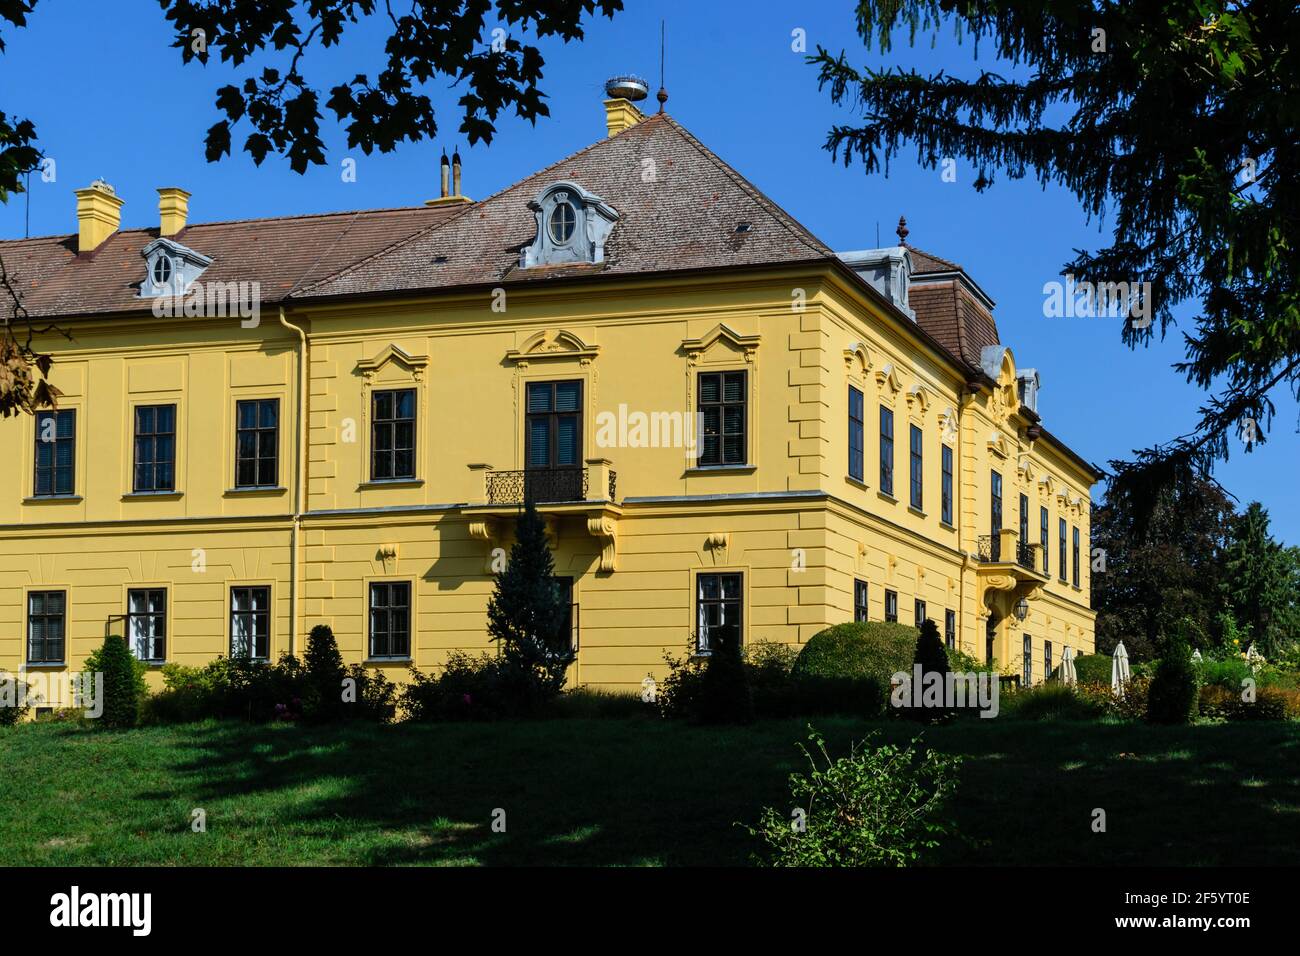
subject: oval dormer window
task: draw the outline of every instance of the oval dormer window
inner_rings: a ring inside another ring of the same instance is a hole
[[[576,214],[572,205],[566,201],[560,201],[553,209],[549,219],[549,230],[552,241],[557,244],[565,244],[572,238],[576,223]]]
[[[173,266],[170,258],[164,255],[157,258],[154,263],[152,271],[152,275],[153,281],[156,287],[162,287],[167,285],[171,280],[173,273]]]

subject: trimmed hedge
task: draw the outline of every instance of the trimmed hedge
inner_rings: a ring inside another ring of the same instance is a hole
[[[1103,654],[1084,654],[1075,656],[1075,666],[1078,683],[1093,684],[1110,684],[1112,675],[1112,656]],[[1059,664],[1054,674],[1059,676]]]
[[[791,676],[806,692],[806,698],[820,710],[877,715],[885,713],[893,673],[911,672],[918,635],[917,628],[890,622],[855,622],[835,625],[816,634],[804,645],[792,669]]]

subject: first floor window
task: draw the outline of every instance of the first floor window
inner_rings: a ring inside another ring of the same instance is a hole
[[[1049,517],[1047,508],[1040,508],[1040,541],[1043,557],[1043,571],[1044,575],[1050,575],[1049,529]]]
[[[944,445],[941,450],[941,521],[949,526],[953,525],[953,453],[951,447]]]
[[[157,662],[166,660],[166,615],[167,593],[165,589],[128,589],[127,610],[127,625],[129,646],[133,654],[142,661]]]
[[[66,616],[66,591],[30,591],[28,595],[28,646],[27,659],[30,664],[64,663]]]
[[[1050,641],[1044,641],[1044,669],[1045,681],[1051,677],[1053,666],[1053,660],[1052,645]]]
[[[725,574],[701,574],[697,576],[697,653],[707,654],[720,647],[727,646],[738,647],[742,639],[742,575],[735,573]]]
[[[885,590],[885,620],[888,622],[897,622],[898,618],[898,603],[897,592],[892,590]]]
[[[72,409],[38,412],[35,419],[35,456],[34,495],[39,497],[75,494],[74,474],[76,430],[76,411]]]
[[[743,465],[747,459],[746,425],[747,413],[747,377],[744,371],[699,374],[698,383],[698,405],[702,420],[701,447],[697,463],[704,466]]]
[[[1067,570],[1067,524],[1065,518],[1060,518],[1058,524],[1058,537],[1059,541],[1058,558],[1058,572],[1059,580],[1063,582],[1066,580]]]
[[[169,492],[175,490],[175,429],[176,405],[136,406],[135,411],[135,430],[133,491],[138,492]]]
[[[376,391],[372,397],[372,413],[371,480],[411,479],[415,478],[415,405],[416,393],[414,389]]]
[[[1072,529],[1073,533],[1072,558],[1072,583],[1075,588],[1080,587],[1080,530],[1077,526]]]
[[[893,411],[881,405],[880,410],[879,458],[880,478],[880,492],[892,496],[893,492]]]
[[[914,603],[914,625],[919,628],[923,624],[927,618],[926,601],[917,598]]]
[[[854,622],[864,622],[868,620],[868,583],[862,580],[854,579]]]
[[[849,457],[848,472],[851,477],[860,481],[864,480],[864,399],[862,391],[849,385],[848,398],[849,409],[848,426],[848,453]]]
[[[374,582],[370,584],[369,608],[370,630],[370,655],[371,659],[388,658],[406,658],[410,656],[410,582]]]
[[[278,477],[278,421],[279,399],[245,400],[236,402],[236,488],[276,487]]]
[[[262,660],[269,659],[270,615],[270,586],[242,586],[231,588],[231,656]]]
[[[1032,643],[1030,635],[1026,634],[1023,637],[1023,658],[1022,685],[1028,687],[1032,682]]]
[[[956,629],[956,615],[954,610],[945,610],[945,644],[948,649],[955,649]]]
[[[923,434],[922,429],[915,425],[910,425],[910,506],[918,511],[923,509]]]

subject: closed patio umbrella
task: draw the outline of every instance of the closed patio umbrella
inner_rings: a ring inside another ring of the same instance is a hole
[[[1066,685],[1075,685],[1077,682],[1077,673],[1074,660],[1075,656],[1075,651],[1071,648],[1067,646],[1063,652],[1060,673],[1060,678]]]
[[[1112,690],[1118,696],[1123,696],[1123,687],[1130,677],[1130,670],[1127,652],[1121,640],[1117,645],[1112,657]]]
[[[1256,649],[1255,644],[1252,643],[1248,648],[1245,657],[1247,663],[1250,667],[1253,674],[1260,666],[1266,662],[1265,658]]]

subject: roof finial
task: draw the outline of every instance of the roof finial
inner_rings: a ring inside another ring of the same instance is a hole
[[[661,18],[661,84],[656,96],[659,103],[659,107],[658,111],[661,115],[664,111],[664,106],[669,98],[664,83],[664,73],[665,21]]]
[[[896,233],[899,239],[900,245],[906,246],[906,239],[909,233],[906,223],[905,215],[900,217]]]

